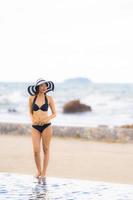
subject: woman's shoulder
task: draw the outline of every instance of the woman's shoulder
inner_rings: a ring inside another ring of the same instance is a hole
[[[54,99],[53,98],[53,97],[49,95],[46,94],[47,97],[49,102]]]
[[[53,97],[49,95],[46,94],[46,96],[50,99],[54,98]]]
[[[35,97],[35,95],[30,95],[29,98],[29,100],[33,100]]]

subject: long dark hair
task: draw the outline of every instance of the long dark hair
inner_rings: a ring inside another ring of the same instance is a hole
[[[35,99],[36,98],[38,93],[39,93],[39,86],[40,85],[36,86],[36,89],[35,96],[32,103],[32,115],[33,113],[33,106]]]
[[[39,92],[39,86],[40,85],[36,86],[36,91],[35,95],[37,95]]]

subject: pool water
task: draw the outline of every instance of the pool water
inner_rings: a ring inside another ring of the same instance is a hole
[[[36,178],[35,178],[31,175],[26,175],[14,173],[0,173],[0,200],[55,200],[133,200],[133,185],[125,184],[111,183],[99,181],[93,181],[74,179],[63,178],[51,177],[47,177],[46,184],[40,183],[39,184]]]

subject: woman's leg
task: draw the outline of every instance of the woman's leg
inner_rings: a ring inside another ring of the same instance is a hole
[[[52,127],[50,124],[42,133],[42,145],[44,154],[43,163],[43,167],[41,175],[44,176],[46,176],[46,171],[48,164],[49,159],[50,147],[50,143],[52,135]]]
[[[41,164],[40,151],[40,147],[41,135],[39,131],[34,128],[32,128],[32,142],[33,146],[34,158],[36,165],[38,174],[37,172],[37,176],[41,175]]]

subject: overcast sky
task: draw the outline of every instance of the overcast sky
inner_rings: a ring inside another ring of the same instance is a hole
[[[133,82],[133,1],[129,0],[79,0],[41,0],[37,1],[31,0],[25,0],[21,1],[17,0],[0,0],[0,66],[1,70],[0,75],[0,81],[33,81],[41,77],[47,80],[60,81],[69,78],[82,76],[90,78],[93,82]]]

